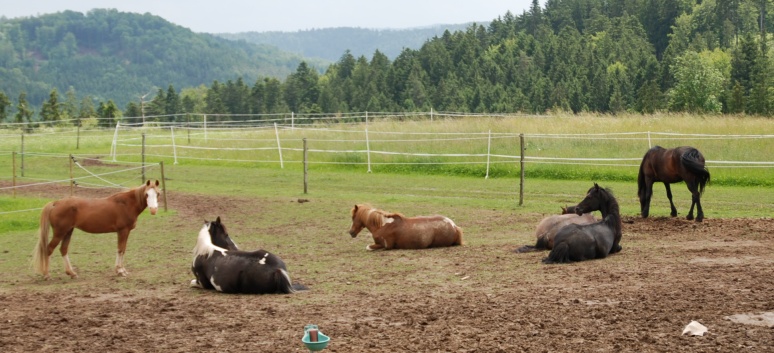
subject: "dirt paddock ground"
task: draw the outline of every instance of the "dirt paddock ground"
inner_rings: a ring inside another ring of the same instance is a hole
[[[311,290],[291,295],[229,295],[189,288],[186,280],[145,282],[141,274],[117,279],[109,271],[82,273],[78,281],[92,281],[94,286],[68,286],[5,272],[0,291],[0,349],[5,352],[307,352],[300,342],[305,324],[314,323],[332,340],[326,351],[339,352],[774,352],[774,221],[770,219],[712,219],[710,213],[702,224],[679,218],[654,218],[624,217],[623,251],[606,259],[563,265],[541,265],[545,252],[515,254],[514,249],[531,241],[529,234],[513,236],[487,228],[495,216],[485,211],[466,221],[468,242],[466,246],[440,249],[365,253],[364,246],[370,236],[366,231],[353,241],[340,230],[341,239],[326,239],[330,243],[346,241],[347,252],[321,252],[313,257],[287,254],[284,258],[294,279],[308,285]],[[207,205],[207,195],[176,195],[173,206],[192,205],[169,218],[175,225],[202,221],[196,205]],[[709,328],[704,336],[681,335],[682,329],[694,319]],[[520,215],[510,221],[537,224],[541,215]],[[251,216],[235,207],[221,210],[232,219]],[[478,243],[475,238],[489,234],[512,241]],[[52,271],[62,276],[58,251],[52,259]],[[302,261],[326,262],[328,268],[301,266]],[[140,261],[127,254],[129,272]],[[186,252],[181,263],[191,260]],[[316,200],[297,207],[310,207]],[[193,243],[180,245],[189,250]],[[86,241],[73,246],[86,247]]]

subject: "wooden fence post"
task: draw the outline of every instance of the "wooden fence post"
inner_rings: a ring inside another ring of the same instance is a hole
[[[525,150],[524,135],[523,133],[519,135],[520,137],[520,176],[519,199],[519,206],[523,206],[524,190],[524,185],[525,173],[524,169],[525,163]]]
[[[307,151],[308,153],[307,144],[307,139],[303,137],[303,172],[304,194],[307,194],[308,178],[308,164]]]

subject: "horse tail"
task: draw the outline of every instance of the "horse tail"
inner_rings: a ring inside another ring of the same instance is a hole
[[[287,271],[282,268],[278,268],[275,273],[275,277],[274,277],[277,290],[278,293],[289,294],[295,293],[297,291],[309,289],[303,285],[299,284],[292,284],[291,279]]]
[[[566,241],[556,244],[555,243],[553,248],[547,257],[541,261],[546,264],[557,263],[563,263],[570,262],[569,253],[569,246]]]
[[[38,241],[33,251],[32,264],[35,272],[45,275],[49,267],[48,244],[48,234],[51,226],[50,223],[50,214],[53,208],[53,202],[49,202],[43,209],[41,213],[40,220]]]
[[[644,195],[644,191],[646,190],[646,185],[645,174],[644,170],[646,158],[650,150],[643,156],[643,158],[639,170],[637,182],[638,186],[638,195],[640,199],[642,199]]]
[[[703,155],[695,148],[690,147],[681,157],[681,162],[686,169],[696,176],[699,187],[700,194],[703,194],[705,187],[710,181],[710,172],[706,169]]]

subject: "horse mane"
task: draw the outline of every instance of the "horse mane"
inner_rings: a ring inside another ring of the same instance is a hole
[[[198,235],[197,242],[193,250],[193,254],[194,260],[199,256],[205,256],[205,258],[211,257],[215,250],[222,252],[223,256],[228,250],[220,247],[213,244],[209,232],[210,223],[205,223]]]
[[[352,209],[352,216],[355,217],[356,216],[365,222],[366,228],[380,228],[385,222],[385,218],[405,218],[402,214],[398,213],[392,213],[382,210],[374,208],[372,206],[364,204],[355,206],[357,207]]]
[[[599,188],[604,191],[606,195],[606,197],[609,201],[608,208],[605,212],[604,217],[602,221],[613,229],[615,242],[617,244],[620,240],[622,236],[622,219],[620,215],[620,208],[616,198],[610,188]]]

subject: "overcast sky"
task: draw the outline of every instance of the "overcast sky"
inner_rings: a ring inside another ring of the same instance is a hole
[[[113,0],[0,0],[0,15],[9,18],[35,16],[69,10],[85,13],[94,8],[113,8],[123,12],[150,13],[197,32],[218,33],[230,33],[252,31],[293,31],[337,27],[356,27],[374,29],[399,29],[442,24],[458,24],[470,22],[487,22],[505,14],[509,10],[515,15],[519,15],[530,6],[532,0],[311,0]],[[540,4],[544,4],[545,0],[539,0]]]

